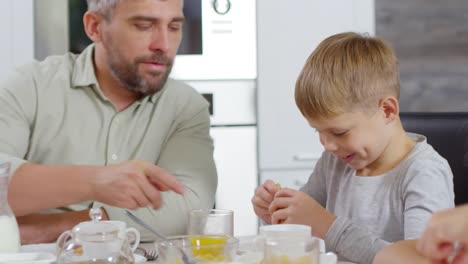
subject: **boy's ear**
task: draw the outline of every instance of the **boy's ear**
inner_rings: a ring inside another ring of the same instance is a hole
[[[390,96],[382,98],[379,102],[379,107],[381,110],[386,124],[393,122],[399,114],[399,105],[398,100],[394,97]]]
[[[100,42],[102,38],[101,25],[104,22],[102,17],[97,14],[94,12],[87,11],[84,15],[83,18],[83,23],[85,32],[90,39],[95,43]]]

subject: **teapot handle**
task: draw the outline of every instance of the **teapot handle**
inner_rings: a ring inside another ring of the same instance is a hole
[[[56,244],[56,254],[58,257],[63,249],[64,249],[67,242],[72,236],[72,232],[70,230],[63,232],[58,238]]]
[[[134,239],[134,244],[132,245],[129,244],[130,248],[131,246],[131,251],[134,252],[139,245],[140,243],[140,234],[138,230],[132,227],[126,229],[127,236],[129,235],[127,234],[133,233]],[[130,241],[129,242],[130,244]]]

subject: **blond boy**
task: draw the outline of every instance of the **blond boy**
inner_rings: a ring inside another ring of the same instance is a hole
[[[257,189],[252,201],[255,211],[264,222],[275,224],[282,222],[308,225],[312,227],[313,234],[324,239],[328,250],[334,251],[343,259],[359,263],[371,263],[377,251],[395,241],[418,238],[422,233],[425,225],[434,211],[454,206],[452,174],[448,163],[427,142],[424,136],[405,132],[399,118],[399,73],[398,62],[393,52],[383,40],[354,33],[342,33],[330,37],[321,42],[308,59],[296,83],[295,97],[297,106],[310,125],[318,134],[325,151],[316,166],[308,182],[300,191],[284,188],[280,189],[271,181],[267,181]]]

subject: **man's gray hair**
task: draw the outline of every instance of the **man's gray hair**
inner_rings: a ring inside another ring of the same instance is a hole
[[[91,11],[96,13],[102,16],[107,20],[109,20],[112,18],[113,12],[114,9],[117,4],[123,0],[87,0],[88,7],[88,11]]]

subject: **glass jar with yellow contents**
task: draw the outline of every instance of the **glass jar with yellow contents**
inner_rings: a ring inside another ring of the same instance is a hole
[[[225,263],[233,260],[237,251],[239,243],[238,239],[230,236],[212,235],[189,235],[187,236],[183,236],[169,237],[167,241],[156,242],[156,247],[159,255],[158,260],[160,263],[173,264],[183,263],[182,258],[181,250],[194,262],[198,264],[217,263]]]

